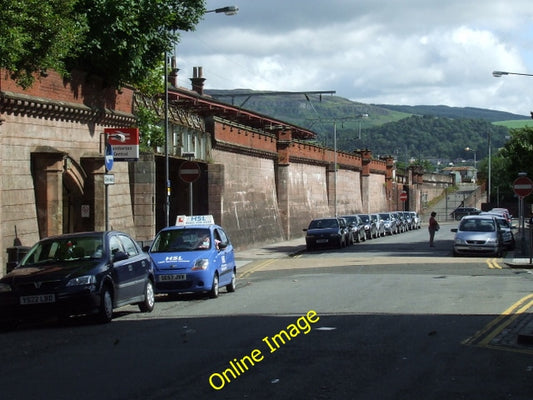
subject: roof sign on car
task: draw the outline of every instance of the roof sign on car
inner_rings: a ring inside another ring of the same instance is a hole
[[[212,215],[193,215],[195,216],[178,215],[176,221],[176,226],[199,225],[214,225],[214,219]]]

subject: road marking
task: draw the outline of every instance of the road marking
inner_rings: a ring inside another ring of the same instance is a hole
[[[496,318],[487,324],[484,328],[477,332],[472,336],[462,341],[462,344],[488,348],[513,351],[531,354],[533,354],[533,350],[529,349],[514,347],[510,347],[503,345],[495,345],[490,343],[519,317],[533,307],[533,293],[522,298],[513,304]]]
[[[502,266],[499,265],[496,258],[492,258],[494,259],[487,259],[486,262],[487,263],[489,268],[492,269],[502,269]]]
[[[253,273],[256,272],[269,265],[276,261],[276,259],[267,259],[247,269],[246,270],[246,271],[242,273],[240,277],[243,278],[247,277]]]

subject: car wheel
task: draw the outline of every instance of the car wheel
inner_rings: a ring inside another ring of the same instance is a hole
[[[226,285],[226,288],[227,292],[234,292],[236,288],[236,273],[233,269],[232,276],[230,284]]]
[[[209,297],[212,298],[217,298],[219,295],[219,278],[217,274],[215,273],[214,275],[211,289],[209,293]]]
[[[100,304],[98,312],[97,317],[98,322],[103,323],[107,323],[111,321],[113,316],[113,301],[112,294],[111,290],[108,285],[105,285],[102,290],[100,297]]]
[[[139,308],[141,312],[152,312],[154,308],[155,304],[155,300],[154,287],[152,281],[148,279],[145,286],[145,297],[144,301],[138,304]]]

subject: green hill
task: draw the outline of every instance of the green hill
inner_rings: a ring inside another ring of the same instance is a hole
[[[364,148],[370,149],[376,155],[393,155],[402,161],[413,159],[437,159],[447,163],[473,159],[473,152],[467,152],[464,148],[474,149],[478,160],[484,158],[488,153],[488,136],[490,132],[493,149],[503,146],[511,128],[520,127],[529,122],[533,126],[533,121],[526,116],[499,111],[469,107],[462,108],[445,106],[410,106],[358,103],[339,96],[311,94],[293,94],[273,92],[259,92],[242,89],[236,90],[208,90],[208,94],[219,100],[310,129],[317,133],[316,143],[333,148],[334,124],[336,129],[337,149],[349,152]]]

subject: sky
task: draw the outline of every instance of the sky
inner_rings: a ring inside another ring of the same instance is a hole
[[[533,76],[508,75],[496,79],[491,73],[495,70],[533,74],[533,7],[530,0],[258,0],[206,0],[208,10],[234,5],[239,8],[238,14],[233,16],[208,12],[193,32],[183,32],[176,49],[180,86],[189,88],[194,66],[202,66],[206,89],[248,89],[270,91],[335,91],[337,95],[354,101],[371,104],[444,105],[460,107],[477,107],[511,112],[528,116],[533,109]]]

